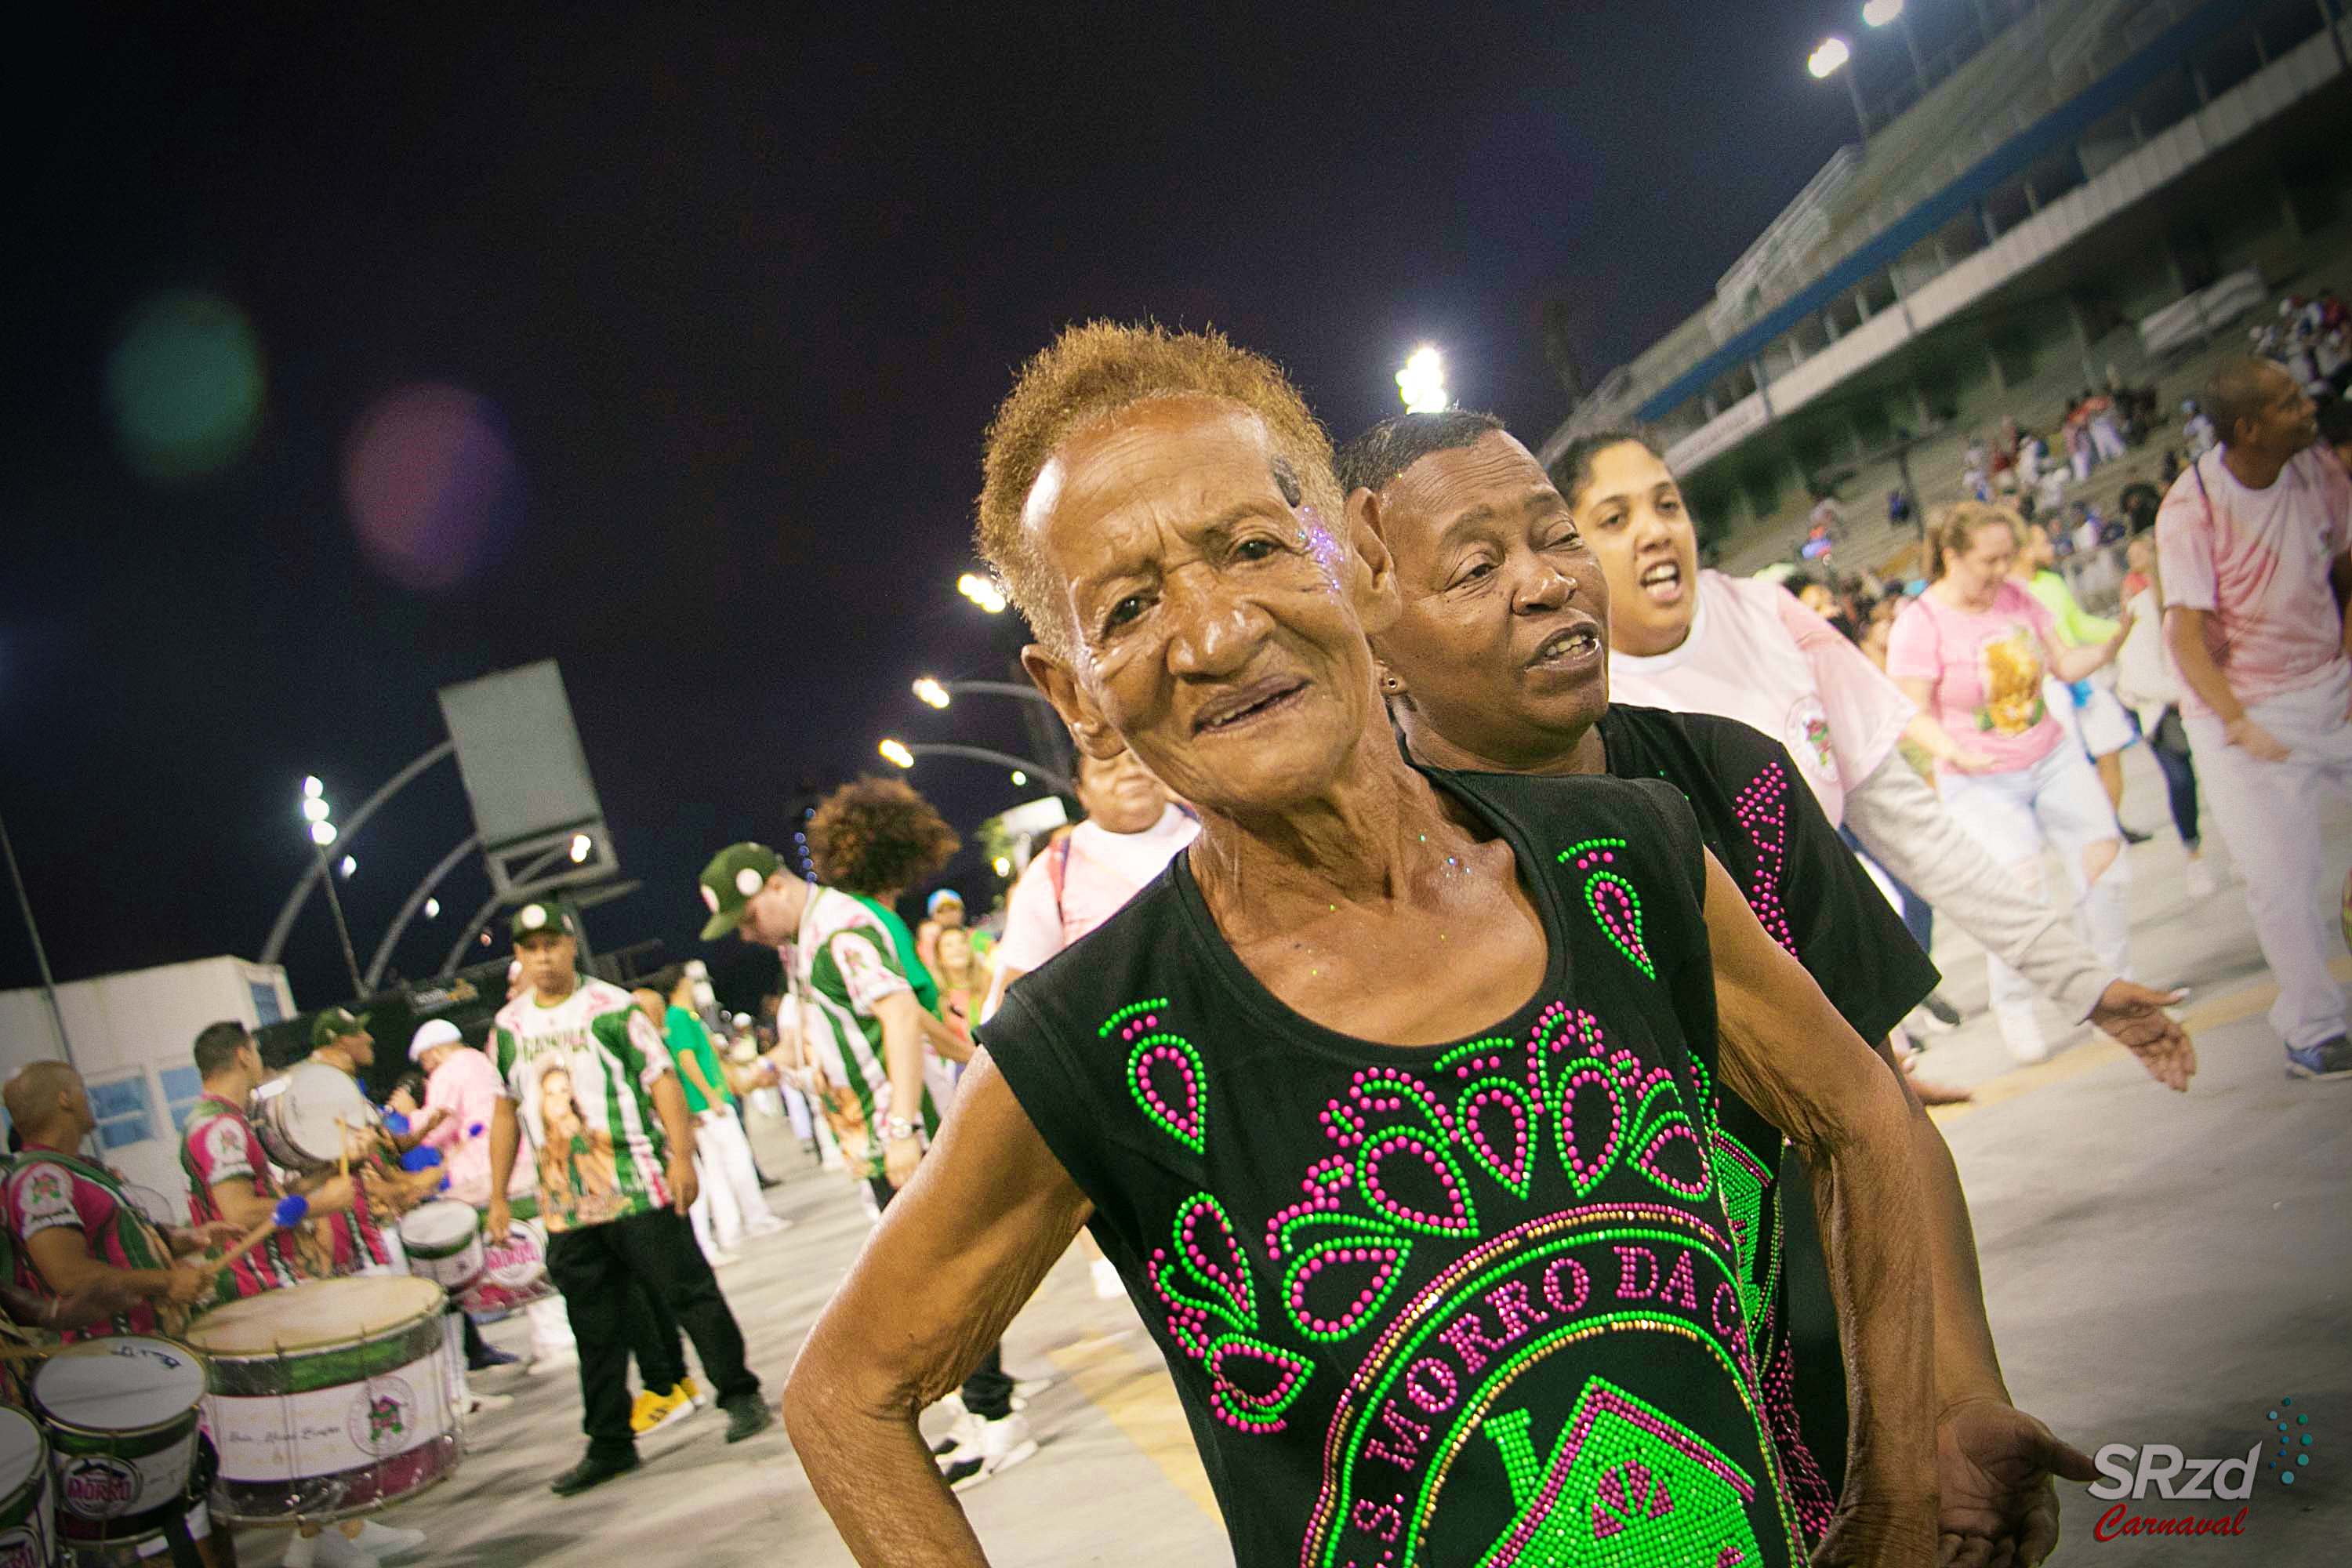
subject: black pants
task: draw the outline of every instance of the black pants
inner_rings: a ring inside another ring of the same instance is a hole
[[[634,1349],[630,1280],[639,1281],[692,1340],[719,1404],[759,1394],[760,1384],[745,1364],[742,1336],[685,1218],[667,1207],[604,1224],[556,1233],[549,1240],[547,1265],[551,1279],[562,1292],[578,1350],[585,1431],[591,1452],[612,1458],[635,1450],[626,1363]]]
[[[649,1289],[645,1283],[632,1277],[628,1282],[624,1303],[625,1334],[636,1363],[643,1388],[665,1395],[688,1376],[679,1321],[659,1292]]]
[[[967,1411],[985,1420],[1000,1420],[1011,1415],[1013,1380],[1003,1371],[1001,1342],[991,1346],[961,1386],[961,1398]],[[885,1174],[869,1177],[869,1187],[880,1207],[887,1208],[897,1192]]]

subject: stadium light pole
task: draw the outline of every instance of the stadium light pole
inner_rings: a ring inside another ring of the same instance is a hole
[[[911,687],[914,695],[928,706],[942,710],[949,707],[954,695],[993,695],[1036,702],[1051,709],[1051,700],[1034,686],[1008,681],[976,679],[940,680],[926,675],[915,680]]]
[[[1842,75],[1853,105],[1862,142],[1866,148],[1869,133],[1867,114],[1853,72],[1850,68],[1851,47],[1843,38],[1832,35],[1822,41],[1808,58],[1808,69],[1816,79],[1824,79],[1833,75]]]
[[[911,769],[918,759],[927,755],[953,756],[989,763],[1030,774],[1057,793],[1074,796],[1076,793],[1071,780],[1059,771],[1019,755],[987,748],[952,743],[907,743],[891,737],[879,742],[877,752],[887,760],[901,769]]]
[[[1865,25],[1874,29],[1882,29],[1891,25],[1895,26],[1904,40],[1915,71],[1915,82],[1923,100],[1927,89],[1926,66],[1916,36],[1908,20],[1905,0],[1867,0],[1862,10],[1862,18]]]
[[[307,834],[315,847],[317,878],[323,885],[356,999],[367,994],[343,910],[335,887],[335,875],[329,869],[327,849],[340,837],[320,782],[315,775],[305,776],[298,810],[307,825]],[[347,852],[342,858],[342,875],[348,878],[355,868],[355,862]]]
[[[956,585],[960,594],[988,615],[1000,615],[1008,607],[1009,600],[1001,588],[992,578],[977,574],[966,573],[960,575]]]
[[[1433,345],[1423,344],[1412,353],[1395,377],[1401,398],[1410,413],[1441,413],[1454,406],[1446,383],[1443,357]]]
[[[69,1037],[59,1001],[57,987],[30,901],[4,824],[0,824],[0,853],[5,858],[37,962],[37,966],[58,1044],[59,1058],[70,1067],[73,1063]]]

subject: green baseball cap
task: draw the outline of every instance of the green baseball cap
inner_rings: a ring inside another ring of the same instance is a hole
[[[700,932],[703,942],[719,941],[739,925],[743,909],[783,863],[777,852],[761,844],[743,841],[720,851],[705,866],[698,879],[702,899],[711,914]]]
[[[528,936],[543,932],[577,937],[577,926],[572,915],[559,901],[552,900],[534,900],[520,906],[509,920],[510,937],[517,942]]]
[[[342,1006],[325,1010],[315,1018],[311,1034],[311,1043],[314,1048],[328,1044],[341,1037],[367,1032],[368,1015],[356,1015]]]

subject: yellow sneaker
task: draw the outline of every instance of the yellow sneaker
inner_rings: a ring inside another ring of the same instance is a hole
[[[675,1389],[670,1394],[659,1394],[647,1391],[640,1392],[634,1404],[631,1419],[632,1431],[638,1436],[647,1435],[693,1413],[694,1405],[691,1397]]]
[[[672,1390],[673,1395],[683,1396],[691,1407],[698,1408],[709,1403],[695,1379],[689,1375],[683,1378]]]

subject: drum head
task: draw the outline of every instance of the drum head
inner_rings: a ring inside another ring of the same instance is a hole
[[[480,1218],[471,1205],[453,1200],[436,1200],[421,1205],[401,1220],[398,1227],[402,1239],[415,1249],[444,1253],[457,1249],[479,1231]]]
[[[43,1413],[58,1424],[87,1431],[135,1432],[166,1424],[194,1407],[205,1391],[205,1373],[198,1358],[171,1341],[143,1336],[121,1336],[81,1342],[57,1352],[42,1365],[33,1379],[33,1398]]]
[[[0,1497],[13,1497],[47,1462],[46,1443],[36,1422],[23,1411],[11,1407],[0,1407]]]
[[[205,1314],[190,1328],[186,1338],[197,1350],[215,1355],[252,1355],[317,1349],[369,1339],[442,1310],[445,1297],[439,1285],[416,1276],[372,1276],[305,1282],[224,1305]]]
[[[324,1063],[307,1061],[295,1064],[277,1085],[266,1085],[261,1092],[272,1101],[269,1113],[286,1138],[320,1164],[332,1163],[342,1155],[344,1129],[355,1131],[377,1126],[381,1117],[351,1077]]]

